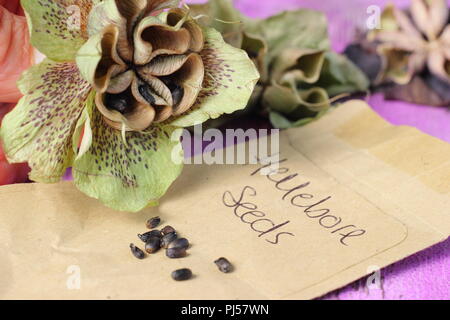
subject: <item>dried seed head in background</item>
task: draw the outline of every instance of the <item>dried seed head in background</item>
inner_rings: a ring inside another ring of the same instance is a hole
[[[404,11],[391,4],[386,7],[382,14],[381,21],[381,28],[368,34],[369,40],[378,42],[378,52],[382,58],[383,68],[376,83],[387,80],[391,80],[398,84],[408,84],[415,75],[427,69],[435,76],[450,84],[450,27],[448,23],[449,9],[445,0],[412,0],[409,11]]]

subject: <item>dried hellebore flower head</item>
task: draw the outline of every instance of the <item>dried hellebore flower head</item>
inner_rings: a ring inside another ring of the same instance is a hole
[[[392,5],[388,6],[381,15],[381,29],[369,33],[369,39],[379,42],[378,51],[382,57],[383,69],[377,81],[380,82],[386,79],[392,80],[399,84],[408,84],[414,75],[421,72],[426,67],[434,75],[443,80],[450,83],[450,27],[448,23],[449,11],[445,0],[412,0],[409,12],[403,11]]]
[[[115,12],[105,5],[95,8],[91,14],[87,30],[93,35],[78,53],[77,62],[82,74],[92,85],[96,91],[95,103],[107,123],[113,128],[140,131],[146,129],[154,123],[160,123],[186,112],[193,106],[201,90],[205,74],[205,68],[200,53],[204,47],[205,38],[201,28],[189,15],[186,9],[175,8],[156,16],[149,15],[161,1],[132,1],[125,7],[114,7]],[[120,15],[121,9],[125,14]],[[97,54],[100,47],[101,54]],[[125,6],[125,2],[119,4]]]
[[[23,74],[18,85],[24,96],[12,113],[5,118],[0,132],[6,154],[11,162],[28,161],[32,170],[30,178],[36,181],[50,183],[59,182],[67,167],[73,167],[74,182],[81,191],[115,209],[127,211],[137,211],[157,201],[180,174],[182,166],[179,128],[187,127],[244,108],[259,77],[258,72],[246,53],[225,43],[220,33],[213,29],[199,26],[188,9],[175,6],[180,1],[152,0],[21,0],[27,14],[32,44],[48,57],[42,63],[31,68]],[[78,9],[79,19],[73,19],[74,5]]]

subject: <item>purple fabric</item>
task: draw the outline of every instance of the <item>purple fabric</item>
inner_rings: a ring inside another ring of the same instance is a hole
[[[324,299],[450,299],[450,238],[441,243],[394,264],[382,270],[383,290],[366,290],[364,279],[327,295]],[[326,13],[329,19],[329,31],[333,48],[341,52],[353,37],[355,27],[364,28],[367,17],[367,8],[371,5],[383,6],[390,1],[386,0],[321,0],[235,0],[236,6],[247,15],[253,17],[266,17],[281,11],[303,8],[308,8],[320,10]],[[372,96],[369,102],[376,112],[390,122],[397,125],[410,125],[450,143],[450,110],[446,108],[440,108],[414,105],[401,102],[386,102],[381,95]],[[409,5],[409,0],[394,0],[393,2],[399,6],[405,6]]]

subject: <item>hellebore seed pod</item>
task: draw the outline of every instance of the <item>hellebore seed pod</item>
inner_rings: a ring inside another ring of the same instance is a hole
[[[226,258],[222,257],[213,262],[217,265],[217,266],[221,272],[226,273],[228,273],[232,271],[233,267],[229,261]]]
[[[137,247],[133,244],[131,242],[130,247],[131,251],[134,256],[139,259],[143,259],[145,258],[145,254],[141,249]]]
[[[188,240],[185,238],[180,238],[173,240],[170,244],[169,242],[168,248],[179,248],[187,250],[189,246],[190,245]]]
[[[165,235],[171,233],[175,233],[176,231],[173,227],[169,226],[165,226],[161,231],[162,234]]]
[[[190,269],[184,268],[182,269],[181,269],[173,271],[171,275],[174,280],[176,281],[180,281],[189,280],[192,276],[192,272]]]
[[[181,258],[186,256],[186,250],[182,248],[171,248],[166,250],[166,256],[172,259]]]
[[[158,217],[152,217],[154,218],[150,218],[146,223],[147,228],[150,229],[156,228],[160,223],[161,221],[162,220]]]
[[[158,230],[153,230],[142,234],[138,234],[139,239],[145,243],[151,238],[156,237],[161,238],[162,236],[161,232]]]
[[[150,254],[157,252],[161,247],[161,239],[158,237],[152,237],[146,242],[145,247],[145,251]]]
[[[161,247],[164,248],[168,248],[169,244],[175,240],[177,239],[177,234],[175,232],[164,235],[161,239]]]

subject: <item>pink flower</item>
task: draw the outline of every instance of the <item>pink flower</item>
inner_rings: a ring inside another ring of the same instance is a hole
[[[0,124],[4,115],[13,109],[16,103],[22,96],[17,87],[16,83],[22,72],[28,68],[33,64],[35,55],[30,42],[26,19],[20,4],[19,0],[0,0],[0,100]],[[6,159],[0,144],[0,185],[27,181],[29,169],[27,164],[9,164]]]
[[[0,92],[0,103],[4,102],[9,103],[14,103],[18,101],[22,95],[17,88],[16,83],[23,71],[27,69],[33,64],[35,57],[34,50],[31,46],[26,19],[23,15],[23,11],[18,0],[0,0]]]

